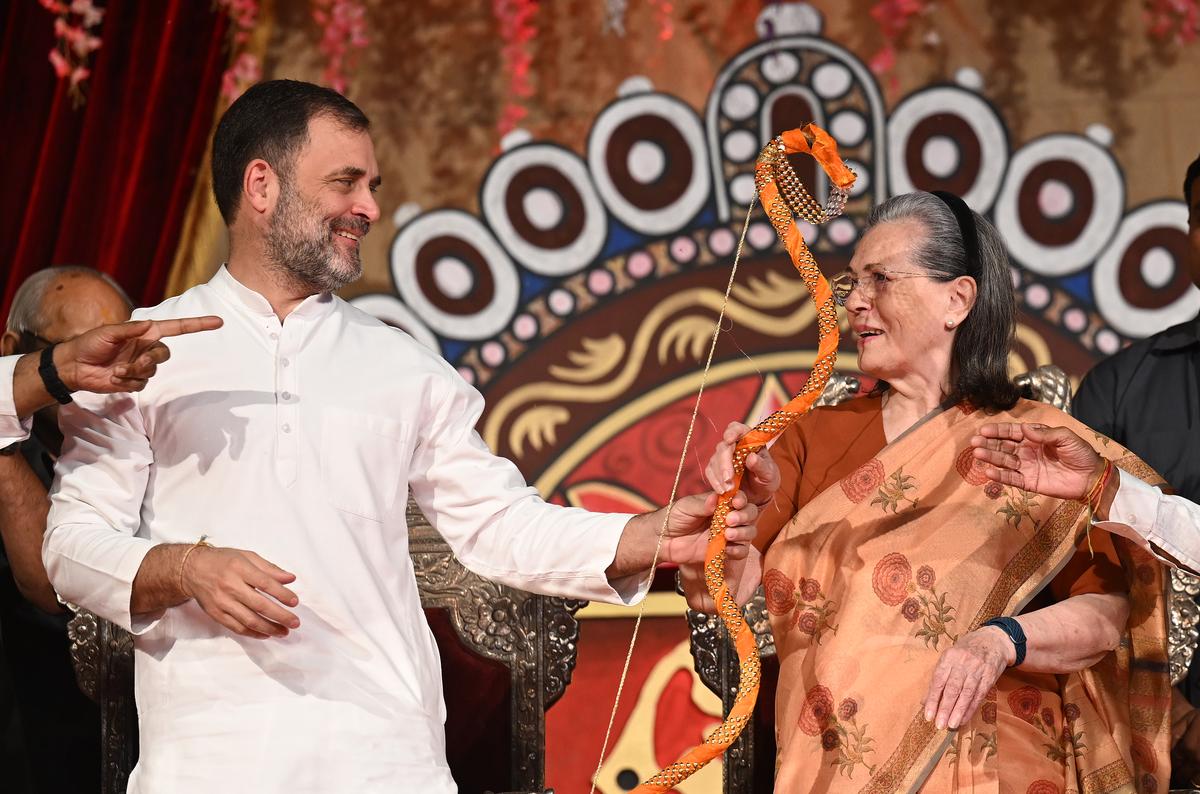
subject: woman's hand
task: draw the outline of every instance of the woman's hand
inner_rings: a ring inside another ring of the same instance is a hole
[[[943,653],[935,669],[925,702],[925,720],[934,721],[938,731],[944,728],[957,729],[969,721],[1006,669],[1015,659],[1015,649],[1011,640],[1001,629],[993,626],[985,626],[963,636]]]
[[[753,503],[761,507],[769,503],[780,484],[780,471],[771,458],[768,449],[764,448],[746,457],[745,464],[746,470],[740,488]],[[733,469],[733,452],[739,439],[752,428],[739,422],[732,422],[727,427],[705,469],[704,475],[707,483],[716,493],[724,493],[732,489]]]

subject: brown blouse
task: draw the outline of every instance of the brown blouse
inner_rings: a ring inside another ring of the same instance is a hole
[[[773,501],[761,513],[755,545],[764,552],[780,531],[800,509],[826,488],[835,484],[877,455],[887,445],[882,420],[881,397],[869,395],[852,399],[836,405],[818,408],[800,419],[785,431],[771,449],[771,456],[780,469],[782,481]],[[1078,594],[1124,592],[1128,586],[1111,537],[1106,531],[1092,531],[1090,553],[1086,536],[1068,563],[1026,609],[1031,611]]]

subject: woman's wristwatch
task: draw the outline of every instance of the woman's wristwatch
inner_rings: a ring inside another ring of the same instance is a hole
[[[993,626],[1002,630],[1014,644],[1016,657],[1011,667],[1016,667],[1022,664],[1026,655],[1026,637],[1020,623],[1013,617],[998,617],[985,622],[982,626]]]

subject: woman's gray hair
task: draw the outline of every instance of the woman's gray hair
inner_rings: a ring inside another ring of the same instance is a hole
[[[1008,360],[1015,333],[1016,303],[1012,285],[1009,259],[1001,235],[988,220],[971,210],[979,249],[974,256],[968,256],[962,231],[954,213],[943,199],[928,192],[917,191],[892,197],[874,208],[868,219],[867,228],[890,222],[914,221],[924,229],[924,236],[913,245],[914,263],[943,283],[964,276],[973,277],[977,286],[976,302],[957,331],[952,350],[951,365],[952,402],[966,400],[976,407],[991,411],[1012,408],[1020,394],[1008,377]]]
[[[131,310],[135,307],[133,303],[119,284],[108,275],[91,267],[79,265],[63,265],[46,268],[34,273],[27,278],[18,289],[14,297],[7,320],[6,329],[16,333],[27,332],[39,334],[44,330],[46,319],[42,314],[45,298],[51,287],[57,280],[65,276],[75,275],[93,277],[103,282],[113,289],[124,301]]]

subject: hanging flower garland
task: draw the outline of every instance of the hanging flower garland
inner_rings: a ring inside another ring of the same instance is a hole
[[[1200,0],[1145,0],[1145,14],[1150,35],[1159,40],[1173,39],[1178,45],[1193,42],[1200,34]]]
[[[928,6],[929,0],[879,0],[872,8],[870,13],[879,26],[884,38],[884,45],[869,61],[869,66],[874,73],[881,76],[890,75],[896,64],[897,50],[901,39],[911,26],[914,17],[925,12]]]
[[[536,0],[493,0],[493,13],[499,24],[501,37],[504,43],[501,52],[508,78],[507,100],[496,127],[501,137],[515,129],[528,112],[521,101],[533,95],[533,89],[530,77],[532,58],[530,43],[537,33],[532,21],[537,6]]]
[[[669,0],[650,0],[650,4],[654,11],[658,32],[657,36],[660,41],[668,41],[673,37],[674,33],[673,18],[672,16],[674,8],[673,3]]]
[[[259,13],[259,0],[216,0],[216,8],[226,13],[230,21],[229,36],[231,53],[230,64],[223,74],[221,85],[221,97],[230,103],[237,99],[246,89],[261,78],[261,65],[257,56],[245,50],[251,35],[258,21]]]
[[[345,95],[347,86],[347,72],[352,70],[357,64],[359,54],[370,43],[366,31],[366,11],[364,2],[360,0],[312,0],[312,18],[324,31],[318,47],[326,59],[326,66],[322,78],[324,84]]]
[[[101,39],[93,33],[103,20],[104,10],[96,8],[91,0],[73,0],[70,4],[53,0],[38,0],[41,6],[55,15],[54,28],[56,43],[49,53],[49,60],[58,78],[68,79],[73,102],[77,105],[84,100],[82,86],[91,73],[88,66],[90,55],[101,47]]]

